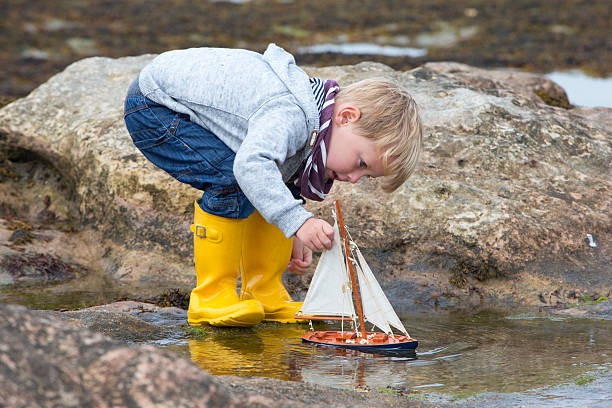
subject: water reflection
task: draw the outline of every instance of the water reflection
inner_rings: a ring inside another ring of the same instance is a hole
[[[364,353],[352,350],[328,347],[309,346],[305,346],[298,365],[303,381],[316,384],[321,384],[340,388],[361,389],[377,387],[402,386],[406,383],[406,371],[415,360],[415,357],[393,357]]]
[[[406,56],[416,58],[427,55],[427,50],[423,48],[403,47],[384,45],[369,43],[349,43],[333,44],[319,44],[310,46],[300,47],[297,50],[298,53],[306,54],[311,53],[313,54],[328,53],[353,54],[358,55],[378,55],[396,57],[401,57]]]
[[[301,381],[299,372],[295,368],[295,348],[301,346],[301,336],[305,331],[303,325],[284,325],[270,324],[255,328],[217,330],[202,339],[188,339],[189,352],[193,361],[209,373],[216,375],[258,376],[270,377],[284,380]]]
[[[392,387],[398,389],[434,388],[438,391],[450,393],[482,392],[486,391],[511,392],[563,382],[590,370],[610,366],[610,337],[612,333],[609,322],[551,318],[545,316],[523,315],[506,317],[498,314],[485,313],[473,315],[458,314],[427,316],[414,316],[404,320],[405,326],[421,341],[416,356],[397,357],[363,353],[337,348],[303,344],[300,336],[309,329],[307,325],[264,324],[251,329],[215,331],[204,339],[190,339],[188,343],[189,353],[194,362],[210,373],[220,375],[261,376],[349,389]]]
[[[566,72],[553,72],[545,75],[550,79],[562,86],[566,92],[571,103],[577,106],[590,107],[607,107],[612,108],[612,78],[596,78],[588,76],[584,72],[577,70]]]

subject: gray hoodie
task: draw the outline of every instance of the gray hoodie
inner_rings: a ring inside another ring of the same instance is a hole
[[[170,51],[159,55],[140,72],[139,87],[145,96],[175,111],[189,115],[191,120],[212,132],[236,153],[234,173],[239,185],[249,200],[267,221],[279,227],[287,237],[292,236],[303,223],[313,215],[302,207],[300,200],[295,199],[285,184],[298,169],[309,153],[307,143],[311,132],[319,130],[319,114],[307,74],[295,64],[293,56],[274,44],[270,44],[264,54],[239,49],[198,48]]]

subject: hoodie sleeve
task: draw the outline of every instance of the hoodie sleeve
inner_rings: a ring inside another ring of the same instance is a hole
[[[303,208],[301,200],[295,199],[287,187],[278,166],[303,150],[309,131],[304,112],[289,93],[268,101],[250,118],[246,137],[237,152],[234,164],[234,173],[239,185],[254,206],[267,221],[279,227],[286,237],[291,237],[307,219],[314,216]]]

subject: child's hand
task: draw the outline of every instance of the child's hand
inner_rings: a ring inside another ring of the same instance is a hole
[[[326,249],[331,249],[334,233],[333,227],[324,220],[315,218],[309,218],[297,231],[295,235],[302,243],[313,251],[322,251]]]
[[[293,241],[293,247],[290,262],[288,266],[289,271],[295,274],[306,273],[312,262],[312,251],[301,242],[296,236]]]

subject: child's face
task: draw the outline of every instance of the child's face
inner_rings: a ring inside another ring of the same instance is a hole
[[[326,164],[326,173],[327,177],[335,180],[356,183],[362,176],[377,177],[385,175],[381,157],[375,144],[371,139],[358,135],[355,131],[355,123],[361,113],[357,110],[343,110],[341,106],[339,112],[334,114],[332,121],[332,131],[328,149],[328,154]]]

